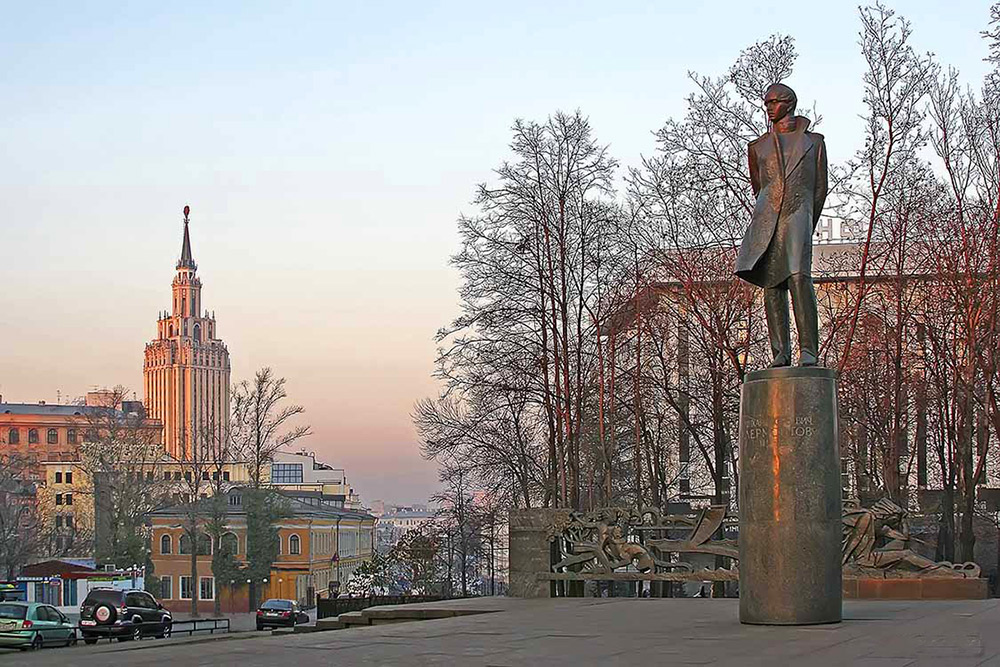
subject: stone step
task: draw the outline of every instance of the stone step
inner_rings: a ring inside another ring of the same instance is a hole
[[[327,617],[329,618],[317,619],[315,626],[318,630],[336,630],[345,628],[345,624],[336,617]]]
[[[361,611],[354,611],[341,614],[337,617],[338,621],[344,624],[345,627],[358,626],[366,626],[371,625],[371,620]]]

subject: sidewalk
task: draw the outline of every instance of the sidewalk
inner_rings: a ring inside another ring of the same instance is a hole
[[[662,665],[685,664],[757,666],[807,665],[816,667],[850,665],[892,667],[1000,665],[1000,600],[964,601],[849,601],[844,604],[845,623],[803,627],[743,626],[737,621],[738,600],[580,598],[570,599],[483,601],[492,613],[304,634],[257,637],[254,632],[235,636],[246,640],[206,642],[192,645],[149,642],[147,649],[116,652],[114,665],[190,667],[205,665],[252,667],[280,665],[435,665],[483,667],[609,665]],[[109,656],[87,651],[55,650],[28,656],[19,664],[67,667],[105,667]]]

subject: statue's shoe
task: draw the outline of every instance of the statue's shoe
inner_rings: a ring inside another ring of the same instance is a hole
[[[769,367],[774,368],[787,367],[791,365],[790,355],[784,354],[779,354],[771,363]]]
[[[818,359],[816,355],[810,352],[800,352],[799,366],[804,367],[810,367],[818,365]]]

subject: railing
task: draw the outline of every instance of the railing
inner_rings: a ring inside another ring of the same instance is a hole
[[[210,634],[231,632],[230,619],[226,618],[210,618],[206,619],[193,619],[172,621],[165,629],[164,634],[167,638],[175,634],[192,636],[195,632],[206,632]],[[157,636],[161,623],[143,623],[139,625],[144,629],[143,638]],[[103,634],[93,635],[92,638],[98,641],[102,640],[115,641],[121,637],[129,637],[129,633],[117,634]],[[82,636],[82,630],[94,630],[95,626],[78,626],[74,626],[78,632],[78,636]]]
[[[343,613],[362,610],[370,607],[384,605],[396,605],[439,601],[447,598],[440,595],[399,595],[393,596],[354,597],[348,598],[325,598],[317,596],[317,618],[319,619],[338,616]]]
[[[182,634],[192,635],[196,632],[207,632],[213,635],[216,631],[230,633],[230,619],[226,618],[211,618],[207,619],[193,619],[177,621],[173,621],[167,635]],[[181,626],[190,625],[190,628],[182,627],[178,628],[179,624]]]

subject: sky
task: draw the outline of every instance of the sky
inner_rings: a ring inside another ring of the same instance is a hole
[[[651,132],[684,112],[684,98],[693,90],[687,72],[722,76],[743,47],[777,32],[795,37],[799,56],[791,83],[803,106],[817,105],[831,161],[846,160],[862,141],[862,74],[856,3],[716,2],[204,2],[58,3],[1,1],[5,37],[0,43],[0,207],[0,394],[6,402],[26,402],[80,396],[93,387],[126,385],[141,394],[143,345],[155,335],[156,314],[170,306],[170,285],[181,244],[183,205],[191,205],[191,236],[207,309],[214,310],[231,355],[234,383],[267,365],[286,378],[291,401],[303,405],[314,434],[300,445],[341,468],[365,501],[421,502],[437,489],[436,466],[422,459],[409,415],[416,400],[436,394],[434,333],[458,314],[457,275],[447,262],[458,249],[457,217],[474,213],[474,190],[505,159],[514,118],[541,120],[558,110],[581,110],[624,169],[656,149]],[[914,45],[961,70],[965,82],[977,88],[983,75],[988,2],[899,0],[887,3],[912,20]]]

